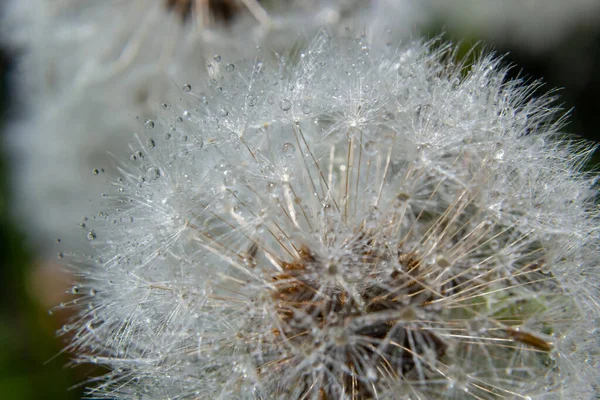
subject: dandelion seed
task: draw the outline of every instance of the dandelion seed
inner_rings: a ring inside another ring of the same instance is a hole
[[[93,312],[86,307],[70,329],[78,331],[70,347],[81,355],[80,361],[104,365],[112,371],[89,394],[102,398],[302,399],[455,399],[537,398],[556,395],[582,399],[594,391],[597,341],[592,333],[598,321],[598,211],[593,204],[593,177],[578,171],[592,149],[584,143],[557,141],[560,122],[549,98],[529,98],[530,88],[509,80],[494,58],[484,56],[467,70],[449,63],[453,47],[433,42],[415,42],[397,50],[352,37],[332,38],[321,34],[297,64],[284,63],[277,67],[236,62],[236,74],[227,75],[220,88],[207,84],[202,100],[187,92],[182,103],[154,117],[153,133],[167,130],[181,110],[198,109],[177,131],[181,136],[206,138],[201,144],[152,135],[153,146],[147,146],[150,132],[140,128],[139,147],[145,154],[123,164],[124,176],[104,205],[103,212],[120,221],[116,225],[97,218],[92,222],[98,258],[91,267],[77,266],[87,289],[83,299],[94,302]]]

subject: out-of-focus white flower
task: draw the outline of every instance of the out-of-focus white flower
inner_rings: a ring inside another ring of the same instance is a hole
[[[208,83],[194,82],[152,118],[142,120],[138,139],[122,169],[122,175],[99,205],[85,229],[99,256],[75,263],[82,282],[73,289],[81,315],[63,330],[74,335],[70,349],[80,354],[79,362],[105,365],[110,371],[90,393],[94,398],[157,399],[402,399],[590,398],[598,379],[598,210],[594,203],[593,177],[579,171],[591,150],[588,144],[561,140],[551,97],[531,98],[532,87],[505,80],[505,72],[493,57],[483,57],[471,67],[455,65],[451,47],[436,42],[412,43],[400,48],[360,36],[333,38],[321,34],[307,49],[281,58],[279,63],[217,61]]]

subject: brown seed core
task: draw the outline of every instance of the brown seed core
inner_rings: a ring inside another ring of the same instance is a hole
[[[276,336],[289,345],[300,347],[322,342],[322,338],[337,331],[339,336],[329,337],[326,351],[334,349],[339,358],[340,350],[353,338],[360,338],[363,353],[362,360],[369,359],[369,365],[359,365],[360,361],[348,350],[341,361],[343,368],[335,367],[335,373],[346,371],[338,378],[343,384],[346,394],[355,399],[370,399],[375,395],[369,380],[358,371],[369,368],[382,378],[387,377],[396,380],[416,378],[415,355],[421,358],[426,348],[434,351],[436,357],[442,357],[446,350],[445,342],[433,332],[419,329],[418,308],[425,307],[434,297],[422,283],[420,261],[415,254],[399,253],[397,257],[402,268],[384,276],[376,272],[367,277],[368,282],[358,284],[356,291],[352,293],[335,283],[335,279],[325,282],[316,278],[325,275],[317,273],[322,269],[333,274],[339,273],[340,266],[320,260],[306,248],[301,248],[299,258],[291,262],[281,262],[284,271],[272,277],[275,287],[271,294],[277,305],[277,313],[281,320],[282,332],[275,332]],[[367,247],[361,250],[361,268],[369,269],[384,261],[384,255],[375,253]],[[331,383],[324,379],[316,385],[321,399],[336,398],[340,394],[330,393]],[[307,377],[298,377],[307,392],[312,384]],[[366,317],[373,317],[367,324],[358,321]],[[308,317],[308,322],[301,322],[298,317]]]

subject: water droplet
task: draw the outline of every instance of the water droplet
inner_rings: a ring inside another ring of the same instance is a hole
[[[213,60],[217,63],[219,63],[221,60],[221,56],[217,54],[218,55],[214,55]]]
[[[284,100],[281,100],[280,105],[281,110],[285,111],[289,111],[291,108],[291,104],[290,100],[286,99],[282,99]]]
[[[99,170],[97,169],[93,169],[93,171],[92,171],[94,175],[98,175],[99,174]]]
[[[543,263],[541,267],[541,272],[544,274],[549,274],[551,272],[551,268],[549,264],[545,263]]]
[[[282,153],[287,157],[291,157],[294,155],[295,147],[292,143],[284,143],[282,147]]]
[[[373,155],[377,153],[377,147],[375,142],[373,141],[367,141],[364,145],[364,150],[365,154],[369,155]]]
[[[326,271],[328,275],[333,276],[337,275],[340,272],[339,269],[338,265],[335,263],[331,262],[326,265]]]
[[[80,288],[77,286],[73,286],[71,289],[71,293],[73,294],[77,294],[80,293]]]
[[[376,371],[373,367],[369,367],[366,369],[367,377],[370,381],[375,382],[378,380],[378,376]]]
[[[149,148],[154,148],[156,146],[155,142],[152,138],[148,138],[146,142],[146,146]]]
[[[225,70],[228,72],[233,72],[235,68],[235,65],[230,63],[226,65]]]
[[[228,115],[228,111],[225,109],[221,109],[220,112],[220,116],[223,117],[227,117]]]
[[[188,93],[190,92],[192,88],[191,89],[191,85],[187,84],[185,85],[184,85],[182,89],[183,89],[184,92]]]
[[[96,290],[94,289],[90,289],[89,294],[89,296],[93,297],[96,296]]]
[[[442,255],[438,255],[436,258],[436,263],[439,267],[444,268],[446,268],[452,265],[451,261]]]
[[[158,167],[154,167],[155,166],[148,168],[148,170],[146,172],[146,176],[148,180],[155,180],[159,178],[160,176],[160,171]]]
[[[169,132],[165,132],[163,137],[164,137],[165,140],[169,140],[171,138],[171,134]]]
[[[87,234],[87,239],[91,241],[91,240],[95,240],[97,237],[97,236],[93,230],[90,230]]]
[[[145,123],[146,130],[147,129],[152,129],[156,126],[155,125],[154,121],[150,120],[147,120]]]

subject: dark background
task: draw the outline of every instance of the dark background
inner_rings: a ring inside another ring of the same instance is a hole
[[[92,372],[88,367],[68,368],[69,355],[60,353],[64,343],[54,335],[62,324],[65,316],[55,315],[50,316],[29,283],[34,265],[39,262],[33,250],[25,245],[24,232],[35,227],[16,225],[11,218],[8,205],[11,200],[11,191],[8,180],[11,168],[19,168],[19,165],[7,165],[3,147],[0,153],[0,397],[5,400],[54,399],[79,399],[82,394],[82,387],[68,389],[85,379]],[[549,50],[536,54],[517,48],[510,48],[497,43],[486,43],[486,48],[495,49],[498,54],[509,53],[504,60],[509,64],[514,64],[510,74],[534,80],[541,79],[546,83],[543,89],[560,88],[560,96],[566,110],[573,109],[565,132],[574,133],[593,141],[599,142],[600,79],[600,27],[576,29]],[[18,54],[0,48],[0,131],[2,135],[5,124],[17,110],[12,101],[15,88],[9,78],[13,72]],[[476,37],[463,37],[459,32],[446,31],[444,36],[453,41],[460,41],[462,48],[467,49],[481,39]],[[589,167],[600,164],[600,151],[595,156]],[[441,29],[434,27],[429,31],[432,36]]]

